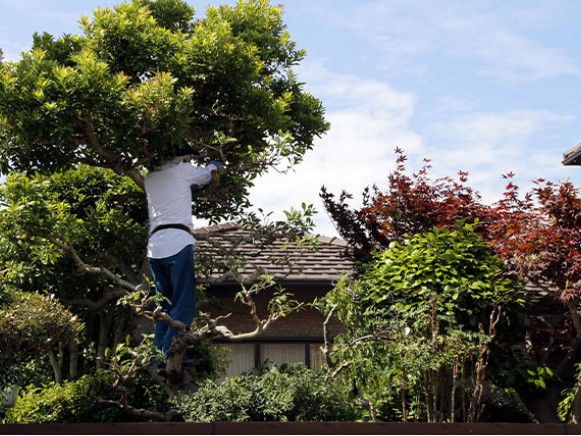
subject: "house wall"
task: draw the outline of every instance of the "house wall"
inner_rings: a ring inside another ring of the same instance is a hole
[[[297,285],[287,288],[293,295],[295,300],[306,303],[305,307],[298,311],[278,320],[259,337],[263,340],[274,339],[290,341],[302,341],[306,340],[323,341],[323,325],[325,318],[319,311],[309,306],[317,297],[321,297],[331,290],[331,285],[327,284],[315,285]],[[250,308],[240,302],[235,302],[234,298],[238,288],[232,287],[213,288],[210,292],[219,302],[222,307],[210,306],[201,306],[200,310],[211,313],[212,317],[232,313],[232,315],[222,322],[235,334],[252,331],[257,327],[250,315]],[[262,318],[268,317],[268,305],[274,292],[267,290],[256,296],[254,300],[256,304],[258,315]],[[329,334],[333,337],[345,329],[334,319],[329,324]]]
[[[303,309],[278,320],[262,334],[253,340],[237,343],[221,340],[216,341],[217,345],[225,346],[230,349],[229,357],[231,361],[227,374],[230,378],[260,365],[266,360],[277,364],[301,362],[316,370],[320,368],[324,361],[323,355],[320,349],[324,342],[323,331],[323,324],[326,318],[318,311],[308,305]],[[250,316],[249,307],[239,302],[234,302],[234,297],[237,289],[234,285],[217,288],[213,288],[211,292],[217,299],[223,307],[219,309],[215,307],[203,307],[199,309],[208,312],[214,317],[220,315],[233,314],[223,322],[234,334],[252,331],[257,327]],[[306,303],[312,303],[316,298],[324,295],[332,288],[330,283],[324,284],[298,284],[286,288],[293,293],[295,300]],[[264,318],[268,317],[268,306],[273,291],[265,291],[255,298],[258,315]],[[336,319],[329,323],[329,333],[332,338],[345,329]]]

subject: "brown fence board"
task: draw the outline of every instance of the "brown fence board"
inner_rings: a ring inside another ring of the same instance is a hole
[[[336,422],[313,423],[307,422],[245,422],[239,423],[220,422],[216,423],[112,423],[56,424],[0,425],[0,435],[36,434],[41,435],[55,434],[100,435],[119,434],[164,434],[173,435],[188,434],[193,435],[200,434],[219,435],[238,434],[242,435],[251,434],[346,434],[398,434],[402,435],[413,434],[476,434],[522,434],[526,435],[545,434],[581,434],[581,425],[553,424],[486,423],[477,423],[473,424],[459,423],[430,424],[426,423],[370,423]]]

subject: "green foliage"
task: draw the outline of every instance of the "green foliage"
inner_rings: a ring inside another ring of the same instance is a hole
[[[489,322],[490,310],[493,305],[501,305],[505,308],[516,308],[515,314],[524,306],[522,289],[512,281],[503,277],[503,263],[499,256],[494,254],[474,231],[477,224],[457,225],[454,231],[435,228],[429,232],[412,236],[403,244],[393,243],[388,251],[376,254],[375,260],[366,271],[365,278],[361,283],[362,304],[365,309],[365,313],[374,316],[383,316],[396,309],[405,311],[416,310],[423,313],[430,312],[434,303],[437,315],[455,328],[460,328],[466,331],[478,332],[478,324]],[[508,326],[516,320],[505,317]]]
[[[3,307],[0,311],[0,363],[9,362],[13,365],[40,354],[45,354],[51,350],[58,351],[59,344],[67,344],[79,338],[83,330],[83,325],[80,320],[55,299],[54,295],[49,296],[23,293],[16,295],[10,305]]]
[[[101,404],[96,401],[94,397],[109,398],[115,395],[111,391],[112,375],[101,372],[95,376],[86,375],[77,380],[65,382],[61,385],[53,383],[39,388],[31,387],[20,394],[14,407],[7,410],[6,423],[30,424],[35,423],[72,423],[95,422],[118,422],[135,421],[136,417],[123,411],[117,407]],[[147,376],[140,375],[135,380],[131,390],[136,405],[154,408],[163,404],[168,399],[163,393],[160,386],[155,386]]]
[[[328,381],[323,373],[316,373],[301,364],[295,364],[288,366],[284,365],[280,368],[265,366],[219,384],[209,381],[202,385],[197,393],[185,398],[180,407],[186,421],[206,422],[227,421],[348,421],[356,419],[356,402],[345,387],[335,382]]]
[[[573,407],[574,409],[575,398],[577,394],[579,387],[578,383],[573,386],[565,389],[561,393],[561,397],[563,399],[559,402],[557,411],[559,419],[564,422],[573,423],[575,417]],[[575,366],[577,376],[577,380],[579,380],[579,376],[581,372],[581,363],[577,363]]]
[[[136,182],[143,165],[151,167],[167,160],[186,140],[200,151],[202,163],[212,158],[228,162],[221,174],[221,186],[230,194],[221,199],[222,215],[241,210],[247,203],[247,191],[256,176],[285,161],[292,165],[300,161],[305,152],[311,148],[315,137],[322,135],[328,128],[321,102],[305,91],[292,70],[306,55],[290,38],[282,19],[282,8],[270,5],[266,0],[241,1],[235,6],[209,7],[204,18],[194,21],[194,9],[182,0],[134,0],[115,7],[95,10],[92,18],[81,18],[81,34],[55,38],[49,34],[35,35],[33,45],[20,61],[0,63],[0,165],[4,174],[10,169],[49,172],[70,168],[79,163],[105,167],[131,176]],[[202,202],[198,212],[216,218],[216,204]]]
[[[128,271],[139,271],[147,233],[145,226],[146,212],[144,200],[130,198],[122,202],[115,201],[116,196],[128,191],[130,181],[107,170],[80,166],[69,171],[53,173],[50,177],[37,174],[30,176],[15,172],[11,174],[0,189],[0,202],[3,206],[0,210],[0,271],[1,287],[32,292],[48,288],[60,298],[71,298],[80,296],[96,299],[111,288],[112,284],[97,276],[87,276],[54,241],[58,241],[74,247],[81,258],[89,264],[104,266],[124,277]]]
[[[347,329],[347,333],[336,337],[331,353],[332,359],[345,367],[342,376],[353,381],[371,405],[376,419],[443,420],[448,417],[437,414],[436,404],[440,404],[439,391],[451,396],[450,389],[442,391],[442,385],[457,386],[459,403],[464,395],[466,405],[481,382],[466,377],[476,377],[476,367],[488,366],[491,346],[499,359],[510,359],[508,337],[513,341],[518,338],[523,304],[521,285],[504,278],[502,261],[490,251],[474,230],[475,224],[460,224],[453,230],[435,228],[429,232],[408,237],[403,244],[394,243],[384,252],[375,254],[374,261],[368,265],[362,277],[354,282],[344,278],[336,288],[317,304],[327,316],[332,310]],[[457,415],[458,410],[446,411],[443,404],[444,413]],[[471,398],[475,405],[481,398],[477,396]]]

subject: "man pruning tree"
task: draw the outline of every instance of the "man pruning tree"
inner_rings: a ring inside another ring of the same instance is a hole
[[[195,313],[194,238],[192,234],[193,227],[191,209],[193,190],[200,189],[211,182],[211,173],[220,167],[220,162],[212,161],[205,167],[197,167],[191,163],[193,150],[188,145],[178,152],[176,156],[147,175],[145,181],[150,227],[150,236],[147,248],[147,254],[157,295],[161,298],[162,310],[168,313],[174,321],[180,321],[187,325],[191,325]],[[177,329],[169,327],[165,321],[155,321],[155,344],[159,366],[167,359],[172,342],[179,334]]]

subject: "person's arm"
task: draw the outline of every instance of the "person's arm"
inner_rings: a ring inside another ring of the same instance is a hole
[[[212,171],[216,171],[221,167],[221,163],[217,161],[211,161],[209,165],[203,168],[199,167],[192,167],[196,170],[192,174],[192,181],[191,188],[193,191],[200,190],[206,187],[210,184],[211,180],[211,175]]]

